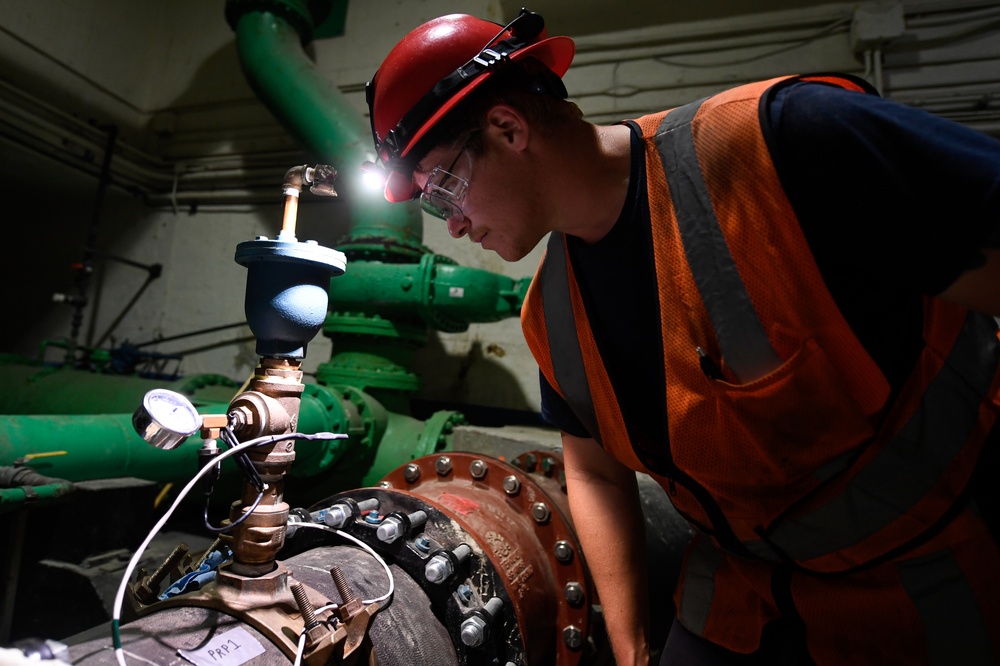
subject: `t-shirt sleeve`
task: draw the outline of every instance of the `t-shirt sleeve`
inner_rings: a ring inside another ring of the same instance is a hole
[[[549,383],[543,373],[539,371],[541,403],[541,416],[548,424],[569,434],[579,437],[590,438],[590,434],[573,412],[569,405]]]
[[[816,258],[820,264],[848,271],[867,264],[880,266],[879,273],[918,293],[934,295],[944,290],[964,271],[981,261],[979,250],[986,246],[997,247],[1000,240],[1000,141],[965,126],[900,103],[820,83],[798,83],[780,90],[767,108],[765,130],[778,173],[812,248],[825,256]]]

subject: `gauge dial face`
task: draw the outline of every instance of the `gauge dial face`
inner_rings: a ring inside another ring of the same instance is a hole
[[[200,429],[202,420],[200,415],[190,401],[184,395],[165,389],[155,389],[148,392],[143,399],[143,406],[150,417],[154,421],[162,428],[171,432],[188,436]]]

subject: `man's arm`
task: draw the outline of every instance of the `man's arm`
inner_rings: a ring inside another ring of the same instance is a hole
[[[563,433],[562,440],[569,502],[574,524],[601,601],[605,622],[617,663],[647,665],[649,657],[648,634],[648,597],[644,522],[635,473],[607,455],[596,441]]]
[[[984,265],[965,271],[946,289],[939,294],[939,298],[1000,318],[1000,250],[988,248],[984,248],[981,252],[986,258]]]

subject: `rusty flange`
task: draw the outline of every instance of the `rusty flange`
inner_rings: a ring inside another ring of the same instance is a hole
[[[578,664],[591,629],[589,608],[596,600],[569,513],[561,458],[551,452],[526,452],[509,464],[496,458],[461,452],[421,457],[385,476],[381,486],[420,496],[452,518],[478,545],[494,567],[511,602],[525,648],[525,664]]]

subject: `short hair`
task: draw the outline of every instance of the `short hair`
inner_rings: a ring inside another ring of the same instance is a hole
[[[443,117],[425,136],[416,147],[417,161],[437,146],[452,145],[468,140],[467,147],[474,154],[480,153],[483,145],[477,131],[485,128],[487,110],[498,104],[508,104],[523,114],[528,120],[545,128],[553,128],[570,120],[582,119],[583,114],[577,105],[565,99],[567,93],[562,80],[537,59],[529,57],[522,60],[504,63],[490,78],[472,92]]]

